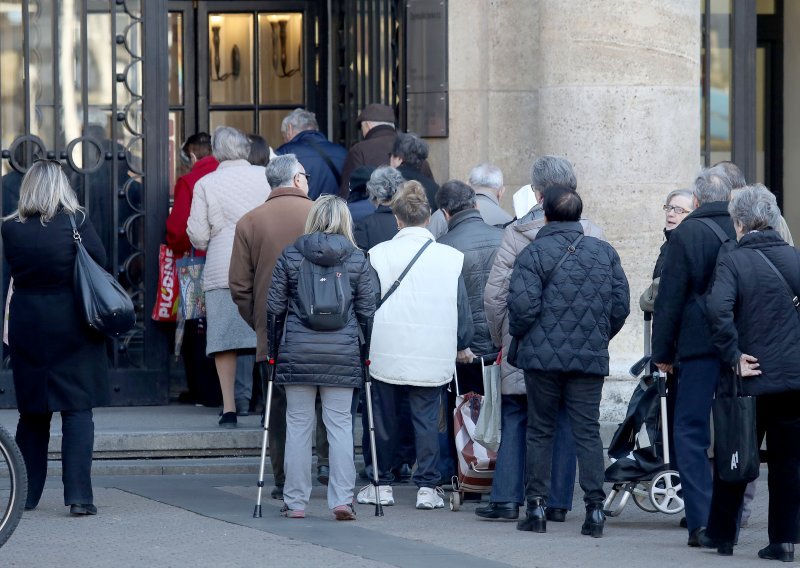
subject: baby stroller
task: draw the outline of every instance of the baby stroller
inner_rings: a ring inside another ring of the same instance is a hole
[[[486,494],[490,493],[493,479],[497,454],[474,440],[475,428],[480,413],[484,395],[472,391],[462,395],[459,385],[458,374],[453,377],[456,391],[456,400],[454,412],[454,431],[457,459],[457,475],[452,478],[452,485],[453,489],[449,499],[449,506],[451,511],[458,511],[464,500],[464,492]],[[482,377],[485,366],[483,358],[479,358]],[[493,361],[496,355],[486,356]]]
[[[659,372],[648,375],[645,371],[650,369],[650,357],[648,353],[630,369],[634,378],[644,374],[632,395],[625,418],[614,435],[608,449],[608,455],[612,463],[605,471],[605,481],[614,484],[604,503],[604,512],[611,517],[619,516],[632,495],[638,507],[647,512],[660,512],[668,514],[679,514],[684,508],[679,472],[671,469],[667,404],[667,378],[665,373]],[[645,313],[645,338],[646,352],[649,352],[649,317]],[[620,500],[615,504],[615,499],[621,494]]]

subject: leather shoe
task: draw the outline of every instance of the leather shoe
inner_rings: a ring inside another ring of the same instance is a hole
[[[320,483],[324,485],[328,485],[329,481],[329,477],[330,471],[328,465],[320,465],[317,469],[317,478]]]
[[[70,507],[70,515],[74,516],[97,515],[97,508],[92,504],[71,504]]]
[[[566,518],[567,510],[560,508],[556,508],[546,507],[546,517],[548,521],[559,522],[565,522]]]
[[[540,533],[546,533],[546,516],[542,498],[535,498],[527,503],[526,514],[525,518],[518,521],[516,529],[522,531],[528,531]]]
[[[516,520],[519,516],[519,507],[517,503],[511,502],[490,502],[487,506],[476,508],[475,513],[478,517],[488,520]]]
[[[759,558],[771,560],[779,560],[783,562],[794,562],[794,543],[770,543],[768,546],[758,551]]]
[[[279,485],[274,487],[273,487],[270,494],[272,499],[281,500],[283,499],[283,485]]]
[[[595,504],[587,505],[585,520],[581,528],[581,534],[595,538],[601,538],[603,534],[604,525],[606,517],[603,511],[603,506],[601,502],[600,504]]]
[[[721,540],[714,539],[708,536],[705,529],[699,529],[697,532],[697,539],[698,545],[704,548],[716,548],[719,555],[730,556],[733,554],[733,542],[719,541]]]
[[[698,535],[702,532],[704,533],[706,527],[699,527],[690,533],[688,538],[687,545],[691,547],[699,547],[701,546],[698,540]]]

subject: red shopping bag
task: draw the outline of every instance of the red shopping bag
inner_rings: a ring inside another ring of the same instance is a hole
[[[165,322],[176,322],[177,316],[179,293],[179,284],[178,280],[174,254],[172,250],[165,244],[161,244],[159,252],[159,281],[157,297],[152,313],[152,319],[156,321]]]

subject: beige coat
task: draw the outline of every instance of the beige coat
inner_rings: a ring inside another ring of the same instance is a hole
[[[522,250],[531,243],[545,223],[542,209],[540,204],[534,207],[529,214],[505,228],[503,240],[497,253],[484,292],[484,306],[491,336],[496,345],[502,344],[501,381],[501,393],[506,395],[515,394],[526,394],[523,371],[509,364],[507,360],[507,355],[511,340],[508,328],[508,320],[507,299],[510,280],[515,260]],[[590,221],[582,218],[581,223],[586,235],[605,240],[602,229]]]
[[[236,225],[229,272],[229,283],[231,295],[243,319],[255,330],[257,337],[257,361],[266,361],[268,352],[267,315],[267,299],[274,267],[283,250],[303,234],[307,218],[313,203],[302,190],[292,187],[281,187],[272,191],[267,201],[242,217]]]

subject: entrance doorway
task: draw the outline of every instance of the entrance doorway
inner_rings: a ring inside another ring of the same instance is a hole
[[[321,125],[327,122],[325,91],[319,85],[326,75],[322,33],[326,30],[317,1],[210,1],[170,0],[168,4],[169,76],[169,125],[171,152],[171,186],[181,173],[180,146],[187,137],[198,131],[212,132],[219,125],[233,126],[247,133],[260,134],[274,149],[283,143],[280,130],[281,119],[294,108],[301,107],[314,111]]]

